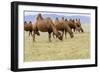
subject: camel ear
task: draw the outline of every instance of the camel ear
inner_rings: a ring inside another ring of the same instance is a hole
[[[58,20],[58,17],[56,17],[56,20]]]
[[[31,21],[28,23],[33,23]]]
[[[38,30],[36,33],[39,37],[40,35],[39,31]]]

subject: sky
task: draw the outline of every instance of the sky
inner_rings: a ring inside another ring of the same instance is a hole
[[[76,19],[76,18],[81,20],[81,23],[84,24],[90,24],[91,16],[91,15],[87,13],[88,14],[84,13],[79,13],[65,12],[67,13],[63,12],[44,12],[30,11],[24,11],[24,21],[28,21],[26,22],[32,21],[32,23],[36,22],[36,17],[40,12],[44,18],[49,17],[54,20],[55,20],[56,16],[57,17],[60,19],[63,17],[68,19],[73,18],[71,19]]]

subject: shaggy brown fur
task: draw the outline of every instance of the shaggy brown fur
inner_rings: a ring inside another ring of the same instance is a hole
[[[32,37],[32,32],[33,32],[39,36],[41,34],[37,31],[36,31],[35,27],[34,29],[35,25],[34,23],[33,26],[31,20],[28,24],[25,20],[24,25],[24,30],[29,32],[29,37],[31,35]]]
[[[38,14],[36,20],[35,27],[33,28],[37,30],[35,31],[48,32],[49,36],[47,37],[49,37],[49,41],[51,41],[51,34],[52,32],[56,35],[59,40],[62,40],[62,36],[61,35],[57,30],[55,26],[50,18],[46,18],[44,19],[41,14]],[[35,40],[35,33],[33,36],[33,40]]]
[[[79,32],[84,32],[84,31],[81,25],[80,19],[78,19],[80,20],[76,19],[75,23],[78,28],[79,28]]]
[[[62,36],[63,38],[64,31],[68,32],[71,38],[75,37],[74,36],[72,31],[70,27],[68,26],[70,25],[67,25],[63,17],[62,17],[61,21],[60,19],[59,21],[57,17],[55,21],[54,20],[55,27],[56,25],[57,30],[62,31]],[[65,35],[65,37],[66,37],[66,36]]]
[[[65,19],[67,26],[68,24],[70,28],[75,32],[75,30],[80,31],[77,25],[76,24],[74,19],[70,19],[70,20]]]
[[[28,24],[25,20],[24,25],[24,30],[29,32],[29,37],[31,35],[32,37],[32,30],[33,30],[32,28],[32,24],[31,20]]]

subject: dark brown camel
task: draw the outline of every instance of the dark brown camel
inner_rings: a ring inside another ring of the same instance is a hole
[[[37,30],[35,31],[48,32],[49,36],[47,37],[49,37],[49,41],[51,41],[51,34],[52,32],[56,35],[59,40],[62,40],[62,36],[61,35],[57,30],[54,24],[50,18],[48,17],[44,19],[41,14],[38,14],[36,20],[35,27],[33,27]],[[35,34],[33,34],[33,39],[35,42]]]
[[[55,21],[54,20],[55,27],[56,25],[57,30],[62,31],[62,38],[65,30],[67,32],[69,33],[71,38],[75,37],[74,36],[72,31],[70,27],[68,26],[70,25],[67,25],[64,19],[64,18],[63,16],[61,20],[57,20],[59,19],[57,17]],[[65,37],[66,37],[66,36],[65,35]]]
[[[79,31],[84,32],[80,22],[80,18],[79,20],[75,19],[77,20],[71,19],[68,20],[66,19],[65,18],[66,24],[68,24],[71,29],[75,32],[76,31],[81,32]],[[66,35],[66,30],[65,32],[65,37]]]
[[[34,30],[37,30],[33,27],[35,27],[35,24],[32,25],[32,24],[31,20],[28,24],[25,20],[24,25],[24,29],[25,31],[29,31],[29,37],[31,35],[32,37],[32,32],[33,32],[39,36],[41,34],[37,31]]]
[[[32,24],[31,20],[28,24],[25,20],[24,25],[24,29],[25,31],[29,31],[29,37],[31,35],[32,37]]]
[[[84,31],[81,25],[80,19],[76,19],[75,23],[78,28],[79,28],[79,32],[84,32]]]
[[[66,23],[67,24],[68,24],[71,29],[75,32],[75,30],[80,31],[80,30],[76,24],[74,19],[68,19],[70,20],[65,19]]]
[[[77,26],[75,20],[73,19],[68,19],[70,20],[65,19],[66,24],[69,25],[69,26],[71,29],[72,30],[75,32],[75,30],[79,32],[80,32],[80,27]],[[67,33],[65,30],[65,38]]]

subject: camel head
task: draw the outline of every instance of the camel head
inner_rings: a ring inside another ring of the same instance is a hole
[[[58,31],[58,35],[57,36],[59,40],[63,40],[63,36],[62,36],[60,31]]]
[[[72,39],[74,36],[73,32],[70,36],[71,36]]]
[[[81,25],[80,19],[76,19],[76,21],[75,21],[78,28],[79,33],[80,31],[83,32],[84,32],[84,31]]]
[[[39,31],[35,31],[35,35],[36,33],[39,37],[40,35]]]

